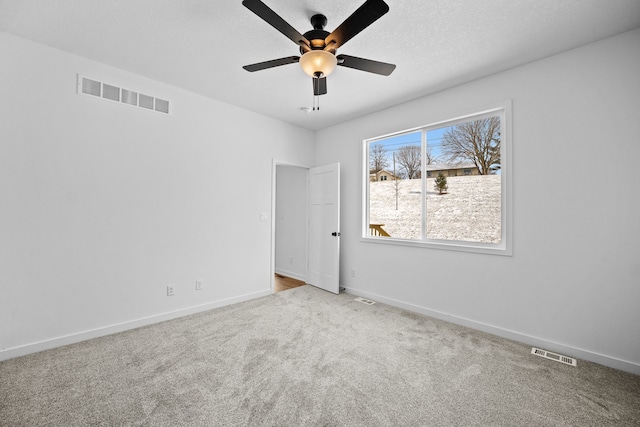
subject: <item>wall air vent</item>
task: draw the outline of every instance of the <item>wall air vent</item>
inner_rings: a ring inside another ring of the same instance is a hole
[[[155,110],[160,112],[167,113],[169,112],[169,103],[168,101],[156,98],[155,109]]]
[[[138,105],[138,93],[130,90],[122,89],[122,102],[125,103],[136,106]]]
[[[101,83],[97,81],[85,78],[83,78],[82,81],[82,93],[88,94],[89,95],[100,96],[101,94]]]
[[[142,94],[140,94],[139,97],[139,104],[138,104],[140,107],[149,109],[153,110],[154,108],[154,99],[153,97]]]
[[[547,359],[573,366],[577,366],[577,362],[576,359],[558,354],[544,350],[533,347],[530,353]]]
[[[105,98],[110,99],[116,101],[120,101],[120,88],[106,84],[103,84],[103,91],[102,96]]]
[[[77,85],[77,93],[87,95],[98,97],[137,107],[162,113],[169,114],[169,101],[141,93],[102,82],[82,76],[78,74]]]

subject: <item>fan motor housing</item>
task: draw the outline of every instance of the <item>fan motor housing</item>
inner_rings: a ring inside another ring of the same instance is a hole
[[[326,31],[322,30],[312,30],[305,33],[304,36],[310,42],[310,46],[312,50],[320,49],[324,49],[325,45],[325,39],[330,33]],[[304,53],[304,51],[301,47],[301,53]]]
[[[324,30],[324,28],[327,24],[328,21],[325,15],[320,14],[316,14],[311,17],[310,21],[314,29],[303,34],[305,38],[310,41],[311,46],[310,46],[312,50],[317,50],[322,49],[326,46],[325,41],[326,37],[330,34],[329,32]],[[304,53],[304,51],[301,47],[301,53]]]

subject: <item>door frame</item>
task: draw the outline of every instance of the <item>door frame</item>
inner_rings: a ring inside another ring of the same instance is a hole
[[[277,180],[277,167],[282,166],[295,167],[307,170],[307,182],[305,196],[307,206],[309,203],[309,192],[308,173],[312,166],[286,161],[282,161],[272,157],[272,172],[271,195],[271,243],[270,266],[270,285],[271,293],[274,293],[275,260],[276,232],[275,233],[276,221],[276,202]],[[308,212],[307,215],[307,224],[306,241],[307,247],[309,242],[308,235]],[[308,279],[308,255],[307,257],[307,265],[305,271],[305,279]]]

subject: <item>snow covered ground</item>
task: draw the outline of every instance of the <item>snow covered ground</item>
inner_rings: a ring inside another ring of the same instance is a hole
[[[427,237],[435,239],[457,240],[477,242],[496,243],[500,242],[501,228],[501,191],[500,175],[469,176],[447,177],[448,193],[440,196],[434,188],[434,178],[427,179]],[[370,224],[384,224],[384,229],[394,238],[421,239],[421,180],[398,180],[398,207],[396,211],[396,186],[394,181],[370,182]]]

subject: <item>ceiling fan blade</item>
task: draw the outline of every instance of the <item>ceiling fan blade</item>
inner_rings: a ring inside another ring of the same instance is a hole
[[[334,49],[338,48],[356,35],[381,17],[389,11],[389,6],[382,0],[368,0],[360,7],[330,34],[325,39],[325,44],[335,42]]]
[[[391,74],[395,70],[396,66],[395,64],[386,63],[362,58],[346,55],[339,55],[336,57],[338,60],[338,65],[359,70],[382,75],[387,76]]]
[[[263,62],[253,64],[249,65],[243,66],[244,69],[250,72],[254,72],[274,67],[285,65],[298,62],[300,58],[297,56],[291,56],[289,57],[281,58]]]
[[[312,78],[312,79],[314,94],[316,96],[327,94],[327,88],[326,77],[321,77],[323,78]]]
[[[310,42],[300,33],[296,30],[282,18],[260,0],[243,0],[242,4],[272,26],[290,39],[298,45],[304,45],[309,46]]]

